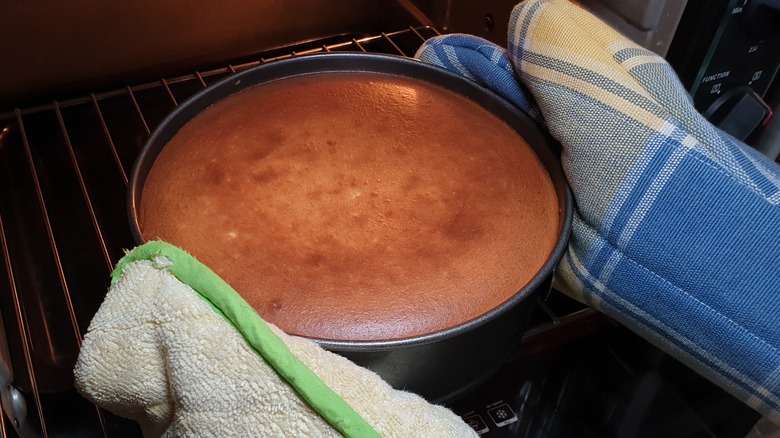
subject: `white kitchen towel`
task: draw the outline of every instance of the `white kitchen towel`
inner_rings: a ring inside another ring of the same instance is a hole
[[[89,327],[75,369],[76,389],[98,406],[139,423],[145,436],[199,436],[240,437],[255,436],[324,437],[332,436],[441,437],[475,437],[475,432],[449,409],[429,403],[418,395],[393,389],[377,375],[321,348],[312,341],[287,335],[275,327],[264,322],[244,300],[215,274],[184,251],[156,240],[136,248],[120,261],[112,277],[112,286]]]

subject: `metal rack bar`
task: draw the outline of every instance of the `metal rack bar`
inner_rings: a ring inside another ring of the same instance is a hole
[[[410,27],[409,30],[415,34],[423,42],[427,40],[427,38],[423,37],[418,30],[414,27]],[[438,35],[440,35],[440,33],[434,28],[430,28],[436,31],[435,33]]]
[[[164,77],[162,80],[161,78],[161,82],[166,91],[174,106],[178,106],[178,103],[171,90],[168,83]]]
[[[382,38],[389,42],[396,51],[399,54],[403,56],[408,56],[388,35],[387,33],[383,32],[381,34]]]
[[[152,133],[149,126],[139,106],[137,101],[132,87],[128,86],[126,88],[127,93],[130,98],[143,125],[146,131],[147,135]]]
[[[82,195],[86,203],[87,209],[92,225],[100,243],[100,247],[109,272],[112,268],[112,263],[95,211],[92,200],[84,180],[84,178],[66,127],[59,105],[55,101],[53,105],[58,120],[59,126],[65,142],[73,168],[76,173],[77,178]],[[71,297],[67,294],[66,298],[69,308],[73,308]],[[71,311],[71,315],[74,321],[74,325],[77,325],[75,313]],[[79,346],[81,341],[79,336]]]
[[[201,85],[204,89],[207,88],[207,85],[202,75],[199,71],[196,71],[195,74],[197,78]]]
[[[115,163],[125,185],[126,187],[128,183],[128,178],[120,159],[118,151],[111,135],[110,134],[107,124],[94,93],[90,94],[91,100],[99,120],[102,129],[112,154]]]
[[[367,51],[359,41],[353,38],[352,41],[352,43],[358,47],[363,53],[366,53]]]
[[[77,346],[81,346],[82,335],[78,325],[65,276],[61,258],[58,250],[49,215],[39,179],[31,149],[23,123],[21,113],[17,112],[17,121],[25,151],[28,166],[32,176],[39,206],[42,213],[50,247],[54,259],[59,280],[64,294],[73,332],[77,340]]]
[[[15,279],[11,257],[7,242],[6,234],[2,218],[0,215],[0,245],[2,249],[4,261],[7,267],[7,273],[11,295],[17,320],[18,329],[21,336],[23,354],[29,379],[35,406],[43,435],[47,436],[46,426],[44,420],[42,406],[31,355],[30,339],[28,333],[28,325],[25,313],[22,310],[21,300]],[[21,115],[17,110],[17,119],[20,130],[24,130],[21,120]]]

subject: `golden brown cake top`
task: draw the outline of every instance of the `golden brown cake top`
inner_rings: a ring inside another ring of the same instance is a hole
[[[445,89],[409,79],[374,73],[332,73],[301,76],[253,87],[213,105],[182,128],[157,157],[143,189],[140,210],[140,228],[145,240],[160,238],[189,251],[227,281],[266,319],[289,333],[323,339],[348,341],[397,339],[432,333],[476,318],[508,300],[536,274],[551,253],[557,239],[559,214],[555,192],[546,170],[524,140],[507,125],[471,101]]]

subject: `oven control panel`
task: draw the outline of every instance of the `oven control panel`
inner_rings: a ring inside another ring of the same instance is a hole
[[[776,94],[778,69],[780,65],[780,0],[698,0],[689,2],[681,21],[667,58],[689,90],[697,109],[712,123],[741,140],[745,140],[754,132],[770,122],[773,110],[780,102]]]
[[[723,22],[716,34],[709,53],[703,63],[691,88],[694,100],[701,110],[705,111],[723,94],[735,88],[748,87],[760,97],[765,96],[777,72],[780,61],[780,7],[780,1],[760,0],[733,0],[730,8],[724,11]]]

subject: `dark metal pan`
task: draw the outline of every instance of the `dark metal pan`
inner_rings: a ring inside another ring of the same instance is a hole
[[[385,55],[342,53],[303,56],[262,65],[231,76],[195,95],[166,117],[154,131],[137,159],[132,172],[128,195],[128,213],[133,235],[138,244],[143,243],[137,219],[143,185],[157,155],[173,136],[190,120],[211,105],[231,95],[256,85],[289,77],[330,72],[374,72],[400,76],[434,84],[456,92],[487,109],[514,129],[530,144],[550,174],[560,205],[558,239],[550,257],[532,280],[509,300],[481,317],[436,333],[401,340],[362,342],[338,342],[314,339],[322,346],[376,372],[394,387],[415,392],[432,401],[441,402],[453,399],[477,386],[502,364],[523,334],[538,292],[549,290],[555,266],[565,251],[571,227],[572,197],[559,162],[559,145],[523,113],[498,95],[469,80],[440,68],[407,58]]]

